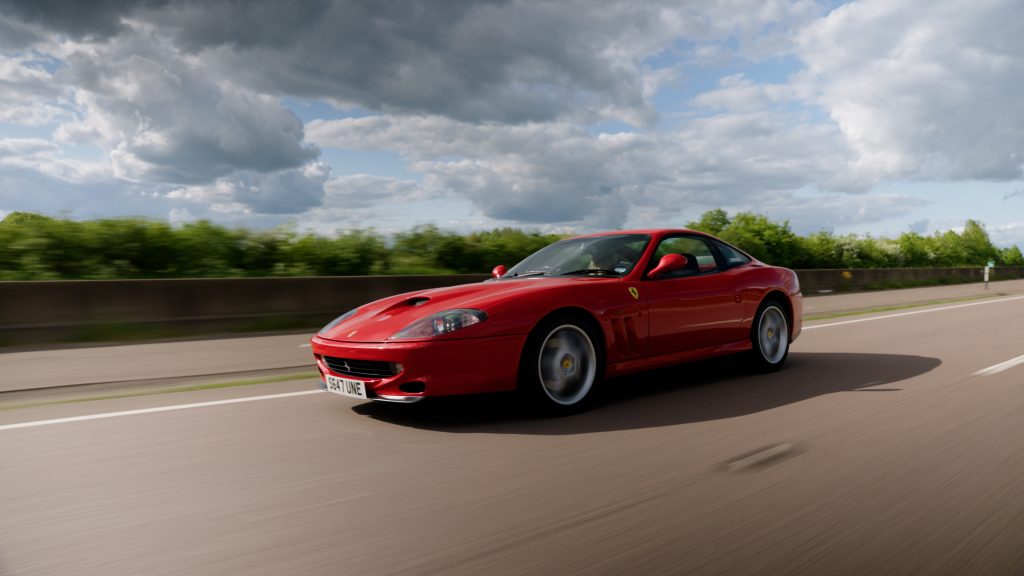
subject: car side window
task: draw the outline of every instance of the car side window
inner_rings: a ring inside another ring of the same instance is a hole
[[[730,269],[750,262],[752,260],[749,257],[728,245],[721,242],[713,242],[723,260],[725,269]]]
[[[665,275],[664,278],[674,278],[698,275],[718,271],[718,266],[710,247],[703,238],[687,236],[676,236],[666,238],[661,241],[653,254],[649,269],[656,267],[661,258],[669,254],[679,254],[687,258],[688,263],[685,268]]]

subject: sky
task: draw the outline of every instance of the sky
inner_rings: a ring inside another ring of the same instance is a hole
[[[78,219],[135,215],[179,224],[204,218],[226,225],[266,228],[287,224],[326,234],[358,227],[393,233],[426,223],[461,232],[505,226],[559,232],[684,225],[712,208],[754,212],[789,222],[795,231],[889,235],[959,229],[969,217],[982,222],[997,245],[1024,244],[1024,4],[1020,0],[708,1],[559,0],[555,1],[371,0],[337,1],[0,0],[0,214],[27,211]]]

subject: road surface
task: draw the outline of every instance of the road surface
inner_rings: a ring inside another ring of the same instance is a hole
[[[532,419],[516,413],[505,395],[406,406],[364,403],[316,391],[311,380],[289,382],[0,410],[0,575],[315,574],[376,575],[585,574],[1022,574],[1024,565],[1024,296],[1013,294],[999,298],[808,322],[783,372],[753,376],[729,358],[609,381],[602,401],[588,413],[561,419]]]

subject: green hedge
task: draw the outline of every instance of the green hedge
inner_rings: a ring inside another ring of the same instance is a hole
[[[0,280],[152,278],[461,273],[485,273],[497,264],[511,265],[561,236],[504,228],[461,236],[432,226],[419,227],[388,239],[371,230],[349,231],[330,237],[298,232],[290,228],[261,231],[226,228],[202,221],[173,228],[166,223],[137,218],[125,218],[84,221],[54,218],[16,211],[0,222]],[[787,222],[777,223],[755,214],[741,213],[730,217],[722,210],[713,210],[687,226],[718,235],[770,263],[797,268],[823,268],[979,266],[991,258],[1001,265],[1024,265],[1019,248],[998,249],[992,245],[982,225],[969,219],[963,233],[948,232],[927,237],[908,232],[895,239],[833,235],[823,232],[804,237],[792,233]]]

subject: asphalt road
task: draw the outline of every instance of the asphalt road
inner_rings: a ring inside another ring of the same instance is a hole
[[[793,347],[787,369],[772,375],[752,375],[730,358],[609,381],[599,406],[579,416],[547,420],[522,417],[504,395],[406,406],[364,403],[319,392],[304,381],[0,410],[0,575],[234,574],[455,575],[506,574],[1000,574],[1024,574],[1024,360],[1024,297],[1016,296],[812,322]]]

